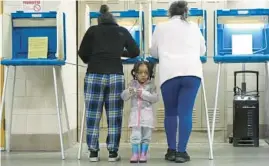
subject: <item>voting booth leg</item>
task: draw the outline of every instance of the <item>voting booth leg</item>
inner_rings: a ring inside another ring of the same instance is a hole
[[[215,97],[214,110],[213,114],[212,127],[212,133],[211,133],[212,135],[211,140],[212,146],[213,148],[214,140],[215,125],[216,117],[217,107],[218,101],[219,89],[221,69],[221,63],[218,63],[218,70],[217,77],[216,92]]]
[[[265,87],[266,85],[265,90],[265,108],[268,108],[269,104],[268,105],[269,90],[269,62],[266,62],[265,67]],[[269,113],[267,113],[268,114],[269,116]]]
[[[79,161],[81,157],[82,148],[82,144],[84,132],[85,118],[86,120],[85,114],[86,116],[86,108],[84,103],[83,115],[82,116],[81,124],[80,129],[81,127],[80,136],[79,144],[78,157],[77,155],[78,159]]]
[[[209,147],[209,159],[212,160],[213,158],[213,151],[211,137],[210,124],[209,119],[208,108],[206,94],[204,81],[204,77],[202,75],[202,88],[204,101],[204,105],[206,114],[207,128],[208,139]]]
[[[268,84],[267,86],[268,82],[268,65],[266,61],[265,63],[265,97],[264,95],[265,103],[265,108],[269,107],[268,106],[267,102],[268,94]]]
[[[57,78],[56,74],[57,76],[56,68],[57,67],[53,66],[53,70],[54,86],[55,93],[56,105],[58,119],[59,131],[60,140],[61,148],[61,152],[62,158],[64,161],[65,157],[64,154],[63,139],[63,135],[62,126],[61,115],[59,105],[58,90]]]
[[[5,126],[7,126],[6,143],[6,151],[9,152],[10,152],[11,142],[11,138],[12,122],[13,109],[14,101],[15,86],[16,74],[16,66],[14,66],[14,73],[12,81],[12,85],[11,100],[10,107],[11,105],[9,113],[7,114],[8,118],[7,116],[8,121],[8,125]]]
[[[63,102],[65,117],[67,128],[68,139],[68,143],[70,143],[70,127],[68,114],[66,100],[65,92],[64,87],[62,73],[62,66],[60,69],[59,75],[60,75],[61,91],[62,93],[61,98]]]
[[[4,105],[6,97],[7,82],[9,71],[9,66],[7,66],[5,71],[5,75],[3,88],[3,92],[1,101],[0,105],[1,103],[0,108],[0,112],[1,110],[0,115],[0,122],[2,122],[3,113],[4,109]],[[0,123],[0,124],[0,129],[2,126],[1,127],[2,123]]]

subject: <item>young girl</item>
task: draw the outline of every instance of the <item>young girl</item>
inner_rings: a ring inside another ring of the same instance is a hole
[[[131,72],[133,79],[130,83],[128,88],[122,92],[121,96],[124,101],[131,99],[131,108],[129,120],[129,127],[132,128],[131,138],[132,148],[132,156],[130,160],[131,163],[139,163],[137,162],[143,163],[147,162],[147,154],[148,148],[151,138],[152,130],[154,127],[154,120],[153,107],[152,105],[158,101],[158,95],[156,92],[156,88],[153,81],[151,81],[153,74],[153,68],[151,64],[143,61],[144,62],[139,62],[135,64],[133,69]]]

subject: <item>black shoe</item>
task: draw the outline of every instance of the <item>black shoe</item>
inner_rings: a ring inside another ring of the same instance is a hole
[[[165,160],[171,161],[175,161],[176,157],[176,150],[168,149],[166,154],[165,155]]]
[[[184,153],[180,152],[177,152],[176,155],[175,162],[178,163],[184,163],[190,161],[190,157],[187,152],[182,152]]]
[[[122,158],[117,154],[119,153],[111,151],[110,153],[109,151],[109,157],[108,161],[111,162],[115,162],[120,160]]]
[[[91,151],[89,155],[89,158],[91,162],[98,162],[99,160],[98,151]]]

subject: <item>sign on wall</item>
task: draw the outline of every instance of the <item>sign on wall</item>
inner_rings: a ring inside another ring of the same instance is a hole
[[[61,0],[5,0],[3,1],[4,9],[4,13],[10,13],[18,11],[33,12],[45,12],[54,11],[58,10]],[[72,0],[64,0],[66,1],[75,2]]]
[[[22,7],[23,11],[28,12],[40,12],[42,11],[43,1],[41,0],[23,0],[22,5]]]

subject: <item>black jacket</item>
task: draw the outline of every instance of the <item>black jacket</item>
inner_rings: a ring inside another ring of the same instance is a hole
[[[83,38],[78,54],[84,63],[88,64],[87,73],[106,74],[123,74],[123,67],[121,57],[126,57],[133,58],[139,56],[140,52],[139,48],[134,40],[128,30],[123,27],[118,26],[113,20],[105,19],[98,25],[90,27]],[[126,51],[123,49],[126,48]]]

